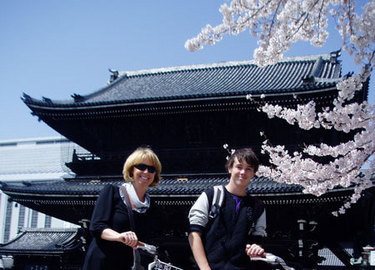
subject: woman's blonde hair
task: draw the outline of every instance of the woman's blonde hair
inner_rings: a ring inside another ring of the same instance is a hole
[[[133,174],[134,166],[143,162],[147,160],[151,161],[153,165],[156,169],[153,182],[149,185],[151,186],[155,186],[159,183],[162,166],[160,161],[158,157],[151,148],[147,147],[139,147],[131,154],[129,156],[126,160],[123,167],[123,174],[124,180],[128,182],[132,182],[133,180]]]

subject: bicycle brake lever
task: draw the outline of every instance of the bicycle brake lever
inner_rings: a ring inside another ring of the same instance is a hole
[[[144,243],[145,242],[138,241],[137,247],[135,248],[140,249],[142,249],[153,255],[155,255],[157,252],[157,248],[156,246]]]

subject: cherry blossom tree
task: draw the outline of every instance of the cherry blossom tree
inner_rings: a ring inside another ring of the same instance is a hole
[[[375,62],[375,0],[369,0],[361,7],[356,7],[356,0],[232,0],[221,5],[220,10],[223,17],[221,24],[214,27],[210,25],[205,26],[198,35],[185,43],[185,47],[192,52],[201,49],[206,45],[212,45],[219,41],[226,35],[236,35],[247,30],[257,38],[259,47],[254,51],[254,61],[259,67],[274,64],[283,58],[283,54],[295,43],[299,41],[309,42],[314,46],[323,46],[328,38],[328,19],[332,17],[342,38],[342,50],[352,56],[360,71],[353,75],[345,77],[337,84],[338,94],[331,107],[318,110],[313,102],[298,105],[296,110],[266,103],[259,108],[271,118],[276,117],[283,119],[290,124],[296,124],[301,128],[307,130],[315,128],[333,129],[353,135],[351,139],[338,145],[331,146],[323,143],[319,145],[307,145],[299,152],[289,153],[283,145],[273,146],[265,139],[261,150],[269,155],[271,167],[262,167],[259,172],[280,182],[302,185],[304,192],[319,196],[336,187],[354,187],[354,192],[350,200],[337,211],[333,212],[334,215],[342,214],[359,199],[363,190],[372,186],[371,178],[374,174],[375,166],[374,156],[375,140],[374,106],[366,102],[358,103],[353,100],[355,93],[361,89],[373,70]],[[316,157],[331,157],[332,162],[320,163]]]

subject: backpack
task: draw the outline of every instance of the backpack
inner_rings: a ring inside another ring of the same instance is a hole
[[[220,209],[222,205],[224,200],[225,194],[224,186],[223,185],[219,185],[217,186],[213,186],[213,194],[212,198],[208,193],[207,195],[209,202],[211,199],[211,202],[208,215],[209,223],[210,224],[212,224],[213,220],[217,217],[220,212]],[[252,215],[248,216],[249,222],[251,222],[253,227],[256,224],[254,224],[262,214],[264,210],[264,206],[262,202],[256,198],[252,198],[254,204],[253,208]]]

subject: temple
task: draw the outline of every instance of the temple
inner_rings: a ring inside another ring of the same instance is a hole
[[[336,85],[344,76],[341,71],[339,51],[323,55],[289,58],[277,64],[261,68],[250,62],[231,62],[123,72],[117,72],[106,86],[88,95],[73,94],[70,100],[35,99],[25,94],[21,97],[33,114],[71,141],[88,151],[82,152],[77,148],[65,163],[76,175],[60,181],[26,181],[15,183],[2,183],[1,190],[16,202],[49,215],[87,228],[96,198],[104,184],[122,182],[122,164],[131,151],[141,145],[150,145],[159,156],[163,165],[162,178],[160,185],[151,189],[150,194],[161,216],[168,216],[168,222],[160,220],[165,232],[163,236],[156,235],[174,264],[189,269],[191,259],[186,239],[187,225],[187,212],[199,194],[209,186],[226,183],[228,177],[224,165],[228,154],[222,145],[227,144],[232,148],[252,146],[259,154],[264,164],[268,159],[260,153],[262,131],[274,145],[285,145],[291,152],[306,144],[318,144],[322,142],[334,145],[348,139],[351,134],[330,130],[302,130],[279,119],[268,119],[265,114],[257,110],[263,103],[278,104],[292,108],[314,99],[319,109],[329,106],[337,95]],[[350,265],[350,260],[371,239],[374,222],[374,202],[372,190],[367,190],[359,202],[343,216],[334,217],[330,214],[349,199],[354,189],[339,187],[319,197],[303,193],[301,186],[276,183],[270,178],[259,177],[249,186],[249,191],[264,202],[267,210],[268,248],[296,267],[313,268],[320,264],[322,270],[327,259],[322,253],[334,255],[344,267]],[[367,99],[368,82],[354,98],[360,102]]]

